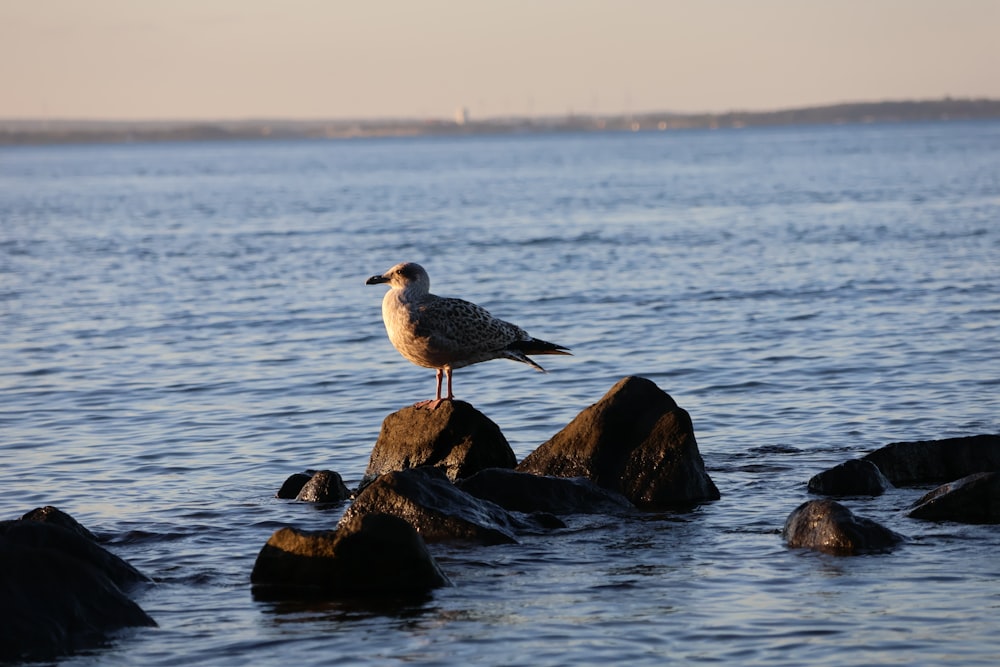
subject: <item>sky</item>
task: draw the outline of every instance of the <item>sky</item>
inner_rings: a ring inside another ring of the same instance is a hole
[[[700,112],[777,109],[845,102],[954,97],[1000,97],[1000,0],[166,0],[0,0],[0,118],[71,119],[451,118],[461,106],[474,118],[653,111]]]

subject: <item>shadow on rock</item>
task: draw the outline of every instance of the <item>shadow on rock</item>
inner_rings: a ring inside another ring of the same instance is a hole
[[[912,518],[935,521],[948,521],[973,524],[993,524],[1000,523],[1000,472],[987,472],[974,474],[941,486],[920,498],[908,514]]]
[[[482,544],[516,543],[515,533],[519,531],[536,532],[563,525],[557,518],[540,515],[517,516],[496,504],[475,497],[458,488],[450,482],[443,471],[433,467],[422,467],[384,474],[363,489],[345,513],[342,523],[370,513],[384,513],[399,517],[411,523],[427,542],[454,541],[469,541]]]
[[[543,512],[559,515],[582,513],[591,514],[605,513],[618,514],[634,510],[635,506],[622,495],[599,486],[585,478],[571,478],[544,476],[498,468],[492,468],[481,471],[470,477],[455,483],[460,489],[478,498],[490,501],[508,510],[527,513]]]
[[[925,441],[891,443],[863,457],[876,465],[892,484],[900,486],[953,481],[975,473],[1000,471],[1000,435],[978,435],[967,437]]]
[[[813,493],[831,496],[877,496],[881,495],[892,486],[888,479],[884,476],[876,465],[870,461],[854,459],[844,462],[811,478],[808,483],[808,490]]]
[[[92,534],[68,515],[51,506],[27,513],[22,519],[0,523],[0,660],[29,660],[47,659],[104,644],[112,632],[125,627],[157,625],[123,590],[148,579],[133,567],[94,542]]]

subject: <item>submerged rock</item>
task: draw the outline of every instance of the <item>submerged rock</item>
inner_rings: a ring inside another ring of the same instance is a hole
[[[506,509],[521,512],[547,512],[553,514],[596,513],[619,513],[633,510],[634,506],[622,495],[599,486],[585,478],[570,478],[543,476],[506,469],[492,468],[481,471],[470,477],[455,483],[460,489],[476,497],[490,501]]]
[[[126,562],[102,548],[91,539],[89,532],[68,515],[51,506],[25,514],[28,518],[0,523],[0,661],[48,659],[105,643],[111,633],[124,627],[157,625],[135,602],[125,595],[123,589],[148,579]]]
[[[343,482],[342,478],[337,472],[326,470],[319,470],[302,486],[295,499],[299,501],[321,503],[336,503],[349,499],[352,494]]]
[[[975,473],[1000,471],[1000,435],[979,435],[966,437],[927,441],[891,443],[867,455],[863,458],[875,464],[894,485],[911,485],[952,481]]]
[[[902,536],[872,520],[854,515],[848,508],[832,500],[825,499],[807,501],[795,509],[786,520],[782,535],[790,548],[807,548],[835,555],[855,555],[861,553],[886,551],[904,540]]]
[[[882,494],[891,487],[889,480],[884,476],[875,464],[870,461],[856,459],[847,461],[814,476],[808,481],[808,490],[813,493],[834,496],[877,496]]]
[[[1000,472],[987,472],[974,474],[941,486],[920,498],[908,514],[911,518],[936,521],[949,521],[974,524],[993,524],[1000,523]]]
[[[287,527],[274,533],[259,553],[251,575],[255,595],[266,598],[299,597],[368,597],[403,597],[424,594],[435,588],[448,585],[449,581],[427,549],[425,543],[410,524],[397,517],[381,514],[367,514],[342,521],[337,530],[309,532]]]
[[[482,469],[495,467],[512,468],[516,465],[516,457],[498,426],[466,401],[444,401],[435,409],[411,406],[385,417],[365,474],[366,481],[385,473],[430,465],[441,468],[451,481],[470,476]]]
[[[635,376],[624,378],[596,403],[582,411],[571,423],[524,459],[517,467],[517,471],[560,477],[585,477],[603,487],[622,494],[639,507],[675,506],[719,499],[719,491],[707,473],[696,442],[689,414],[650,380]]]
[[[459,489],[449,482],[443,471],[433,467],[423,467],[388,473],[379,477],[360,492],[343,517],[342,523],[352,521],[357,517],[372,513],[390,514],[404,519],[414,526],[424,539],[429,542],[464,540],[485,544],[516,543],[515,530],[541,530],[553,526],[547,521],[534,521],[517,517],[496,504],[475,497]]]

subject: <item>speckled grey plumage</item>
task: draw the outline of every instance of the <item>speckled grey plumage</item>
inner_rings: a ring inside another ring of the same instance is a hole
[[[441,373],[447,375],[449,388],[447,399],[451,397],[451,370],[492,359],[505,358],[528,364],[540,371],[545,370],[530,358],[529,354],[569,354],[567,348],[534,338],[516,325],[494,317],[482,307],[461,299],[440,297],[430,293],[430,280],[425,270],[416,263],[400,263],[382,274],[369,278],[366,284],[387,283],[390,287],[382,302],[382,315],[389,339],[402,356],[418,366],[438,369],[438,389],[435,401],[440,401]]]

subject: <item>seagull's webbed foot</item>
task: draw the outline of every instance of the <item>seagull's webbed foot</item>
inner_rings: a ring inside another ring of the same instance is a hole
[[[413,407],[418,408],[426,408],[430,410],[436,410],[442,402],[454,400],[451,398],[438,398],[434,399],[431,399],[420,401],[414,404]]]

